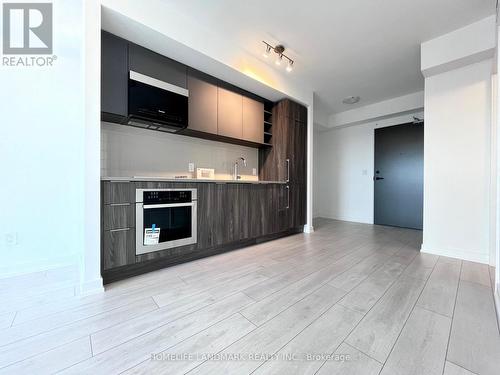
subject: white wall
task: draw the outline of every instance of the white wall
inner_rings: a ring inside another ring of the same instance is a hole
[[[424,165],[424,235],[422,251],[481,262],[489,263],[489,222],[491,91],[492,60],[485,61],[426,78],[425,85],[425,112]]]
[[[83,21],[82,2],[78,0],[71,1],[54,0],[54,50],[57,60],[52,67],[0,67],[0,111],[2,115],[2,125],[0,129],[0,166],[2,173],[0,201],[1,212],[0,217],[0,277],[52,268],[64,265],[76,265],[83,251],[84,235],[84,203],[85,156],[84,149],[85,129],[84,125],[83,62]]]
[[[88,293],[103,289],[100,274],[100,207],[99,164],[100,102],[99,93],[100,59],[100,4],[99,0],[79,1],[53,0],[53,53],[57,58],[52,67],[0,67],[2,123],[0,137],[0,165],[3,175],[0,198],[1,213],[0,218],[0,278],[22,275],[28,289],[30,279],[35,287],[42,287],[45,283],[54,289],[64,286],[64,290],[74,289],[74,293]],[[22,278],[12,278],[12,285],[17,286],[16,281]]]
[[[225,179],[232,179],[234,161],[240,157],[246,157],[248,167],[240,166],[240,173],[244,179],[257,179],[252,174],[252,168],[256,169],[258,174],[258,149],[178,135],[107,123],[102,123],[101,152],[101,176],[106,177],[124,177],[139,176],[170,177],[177,175],[191,175],[188,171],[188,163],[193,162],[196,168],[215,168],[216,178]]]
[[[319,145],[320,139],[324,132],[317,130],[321,125],[316,125],[314,130],[313,145],[313,157],[314,161],[313,166],[313,217],[315,218],[320,217],[321,206],[320,197],[320,184],[321,170],[320,166],[321,161],[319,151],[320,153]]]
[[[413,121],[413,116],[423,118],[423,113],[419,111],[412,114],[395,116],[390,118],[316,133],[316,155],[314,183],[315,187],[315,217],[321,217],[372,224],[373,220],[374,192],[373,180],[374,170],[374,129],[377,128],[407,123]]]

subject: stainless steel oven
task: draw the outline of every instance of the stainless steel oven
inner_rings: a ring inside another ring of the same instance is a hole
[[[197,243],[197,189],[136,189],[136,255],[187,245]]]

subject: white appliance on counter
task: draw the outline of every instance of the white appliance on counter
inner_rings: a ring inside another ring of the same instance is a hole
[[[158,251],[197,243],[197,189],[136,189],[136,255]]]
[[[196,179],[207,180],[214,180],[215,178],[215,171],[214,169],[206,168],[197,168],[196,171]]]

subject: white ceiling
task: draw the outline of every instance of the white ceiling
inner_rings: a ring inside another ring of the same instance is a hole
[[[291,79],[312,88],[321,110],[329,114],[342,111],[418,91],[423,89],[424,81],[420,71],[420,43],[479,20],[495,12],[495,0],[296,0],[162,0],[220,36],[220,40],[229,50],[233,46],[239,46],[264,61],[262,39],[272,43],[283,43],[287,49],[286,54],[296,61],[294,71],[290,74],[282,70]],[[360,103],[350,106],[342,104],[342,98],[351,95],[361,95]]]

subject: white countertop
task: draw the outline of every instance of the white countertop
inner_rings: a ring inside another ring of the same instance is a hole
[[[180,183],[184,182],[195,183],[227,183],[250,184],[287,184],[283,181],[243,180],[225,180],[219,179],[209,180],[186,178],[178,178],[162,177],[134,176],[132,177],[101,177],[101,181],[139,181],[156,182],[154,181],[163,182],[176,182]]]

